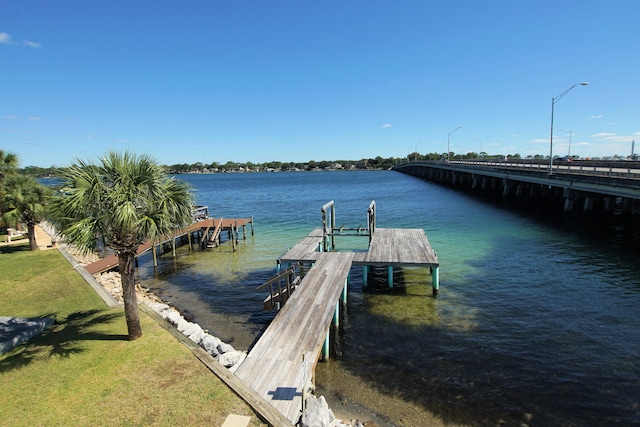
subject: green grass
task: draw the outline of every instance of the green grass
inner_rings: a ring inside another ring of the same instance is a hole
[[[0,316],[35,317],[57,317],[56,325],[43,334],[0,356],[0,426],[74,426],[99,425],[154,426],[195,425],[220,426],[229,413],[252,416],[251,426],[264,426],[243,401],[194,357],[190,351],[147,315],[141,311],[143,337],[135,341],[127,341],[123,309],[109,309],[57,250],[28,252],[28,245],[0,247]]]

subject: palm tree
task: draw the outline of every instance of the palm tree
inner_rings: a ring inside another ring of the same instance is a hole
[[[14,153],[6,152],[0,149],[0,182],[4,178],[6,174],[16,170],[18,164],[18,157]]]
[[[101,243],[115,252],[118,257],[123,292],[124,306],[129,339],[134,340],[142,336],[134,281],[135,255],[140,245],[147,240],[155,241],[173,234],[176,230],[192,223],[191,209],[193,205],[193,198],[190,188],[186,183],[167,176],[159,165],[147,155],[137,156],[129,152],[119,153],[111,151],[96,165],[81,161],[62,171],[62,178],[65,182],[65,195],[52,202],[51,219],[66,240],[87,252],[98,249]]]
[[[21,222],[27,225],[27,228],[31,250],[35,250],[38,248],[36,240],[35,230],[35,226],[40,222],[45,211],[50,194],[50,190],[41,184],[34,178],[30,176],[15,174],[11,174],[6,176],[2,182],[2,205],[5,210],[2,218],[9,222]]]

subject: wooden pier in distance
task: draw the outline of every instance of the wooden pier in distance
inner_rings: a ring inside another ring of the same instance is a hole
[[[201,247],[210,247],[217,246],[220,241],[220,232],[227,231],[234,251],[239,239],[240,230],[242,229],[243,239],[246,239],[246,227],[250,225],[252,236],[254,233],[254,227],[253,218],[221,218],[217,219],[208,217],[200,220],[193,223],[186,228],[175,232],[171,239],[154,243],[149,241],[143,243],[138,249],[136,253],[136,257],[152,250],[154,258],[154,266],[157,266],[156,251],[157,247],[170,242],[175,256],[176,239],[187,236],[189,240],[189,246],[192,247],[192,237],[197,235],[197,239]],[[91,274],[97,274],[114,269],[118,267],[118,260],[117,255],[111,254],[88,265],[84,268]]]
[[[320,358],[328,358],[331,326],[337,327],[340,319],[340,306],[347,303],[349,273],[352,265],[363,265],[365,281],[370,266],[388,266],[390,287],[393,281],[392,270],[394,266],[421,266],[430,268],[434,296],[439,288],[439,263],[423,229],[375,229],[375,201],[369,206],[367,234],[360,229],[349,229],[358,235],[369,236],[369,248],[367,252],[335,252],[333,238],[348,229],[335,227],[335,209],[332,201],[323,207],[323,227],[315,229],[278,259],[278,266],[285,265],[305,264],[311,266],[295,289],[286,292],[286,299],[277,305],[282,307],[269,326],[251,349],[236,373],[247,385],[285,416],[295,425],[302,414],[304,402],[308,391],[315,380],[315,366]]]

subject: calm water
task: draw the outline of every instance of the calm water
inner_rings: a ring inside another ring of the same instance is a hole
[[[314,228],[321,226],[320,207],[330,200],[335,200],[337,224],[349,227],[366,226],[366,210],[371,200],[377,201],[379,227],[424,229],[441,262],[441,293],[435,300],[422,280],[427,273],[421,269],[406,269],[395,274],[400,286],[393,292],[377,291],[361,292],[361,271],[354,267],[347,314],[335,346],[339,353],[331,362],[318,364],[318,386],[323,391],[380,413],[395,425],[421,425],[420,410],[428,410],[447,422],[482,425],[640,425],[640,269],[637,233],[614,223],[597,222],[586,226],[576,221],[533,217],[392,171],[348,172],[180,175],[195,188],[198,203],[208,205],[213,217],[254,217],[256,231],[233,252],[229,244],[207,251],[180,249],[177,258],[162,256],[159,268],[154,270],[149,256],[142,258],[138,272],[140,281],[213,333],[240,349],[247,349],[266,326],[274,313],[262,313],[263,294],[254,290],[275,272],[275,260]],[[407,403],[418,409],[414,418],[401,419],[389,402]],[[366,238],[343,238],[337,241],[340,248],[366,248]],[[371,389],[371,395],[353,390]]]

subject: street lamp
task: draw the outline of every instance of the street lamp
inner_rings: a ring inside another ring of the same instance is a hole
[[[554,114],[554,110],[555,102],[560,100],[564,96],[576,86],[579,85],[585,86],[589,84],[588,82],[581,82],[573,85],[552,99],[551,110],[551,119],[550,142],[550,146],[549,175],[552,175],[553,167],[553,130]]]
[[[447,158],[447,162],[449,162],[450,150],[450,135],[456,131],[457,130],[463,127],[461,126],[459,126],[449,132],[448,135],[448,141]]]
[[[568,133],[569,135],[568,153],[568,156],[572,155],[571,154],[571,150],[572,134],[572,130],[568,130],[560,128],[557,128],[560,130]]]

